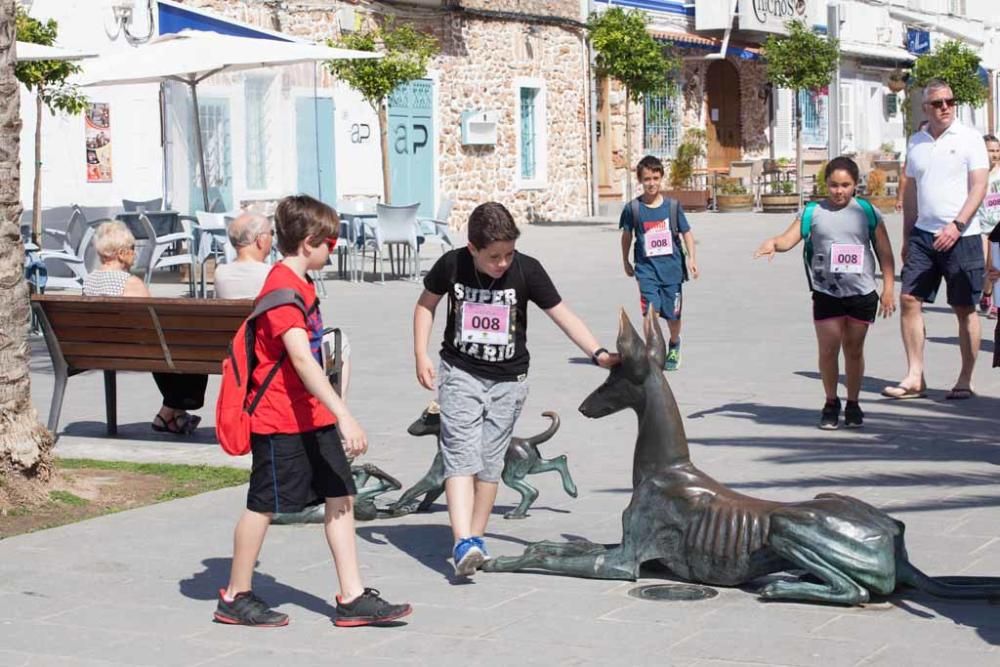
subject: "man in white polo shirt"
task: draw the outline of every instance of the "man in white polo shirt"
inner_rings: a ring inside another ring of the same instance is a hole
[[[898,385],[884,388],[882,394],[892,398],[925,397],[924,358],[925,331],[922,310],[923,303],[934,301],[942,276],[947,283],[947,300],[958,320],[960,349],[962,364],[959,376],[946,398],[963,399],[974,396],[971,381],[980,342],[980,325],[975,309],[981,294],[984,266],[979,226],[975,215],[985,195],[989,166],[985,143],[976,131],[961,124],[956,118],[956,100],[947,82],[931,81],[923,90],[923,109],[928,118],[928,127],[910,137],[906,161],[906,174],[909,180],[905,194],[902,254],[903,264],[901,280],[901,331],[909,370]]]

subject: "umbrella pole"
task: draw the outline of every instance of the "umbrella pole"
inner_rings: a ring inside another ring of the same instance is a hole
[[[206,212],[210,211],[207,177],[203,144],[198,100],[197,93],[197,82],[193,81],[188,81],[192,96],[193,106],[194,125],[196,136],[196,143],[200,168],[201,181],[203,197],[204,209]]]

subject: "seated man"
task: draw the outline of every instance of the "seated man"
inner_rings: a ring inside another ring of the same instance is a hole
[[[265,261],[270,256],[273,239],[273,232],[270,221],[264,216],[250,212],[244,212],[229,224],[227,231],[230,242],[236,251],[237,257],[235,261],[217,267],[214,276],[215,294],[217,298],[228,299],[256,299],[271,268]],[[346,400],[350,374],[350,347],[346,334],[341,332],[343,365],[341,383],[341,397]]]

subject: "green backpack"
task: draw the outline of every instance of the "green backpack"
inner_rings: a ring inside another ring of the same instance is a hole
[[[803,259],[808,283],[811,291],[813,289],[811,277],[811,263],[813,256],[813,248],[811,240],[811,228],[813,215],[818,203],[814,201],[806,202],[800,220],[800,232],[804,243],[803,250]],[[854,197],[864,211],[868,220],[869,240],[874,253],[875,247],[875,230],[879,221],[873,206],[868,200],[860,197]]]

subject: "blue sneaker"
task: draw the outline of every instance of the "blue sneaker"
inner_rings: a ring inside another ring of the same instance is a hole
[[[455,546],[453,552],[453,557],[456,574],[463,576],[471,576],[485,561],[483,549],[479,546],[481,540],[477,543],[478,538],[462,538]]]
[[[490,560],[491,558],[485,546],[484,538],[475,536],[471,538],[482,553],[484,562]]]

